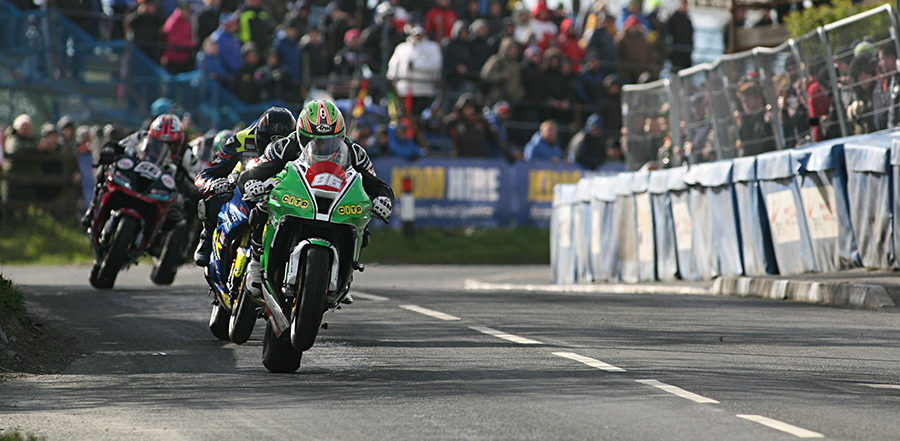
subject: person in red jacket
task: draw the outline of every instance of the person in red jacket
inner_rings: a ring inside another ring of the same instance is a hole
[[[557,37],[556,42],[557,46],[572,63],[573,71],[579,73],[585,57],[585,50],[579,44],[580,36],[572,18],[565,18],[560,25],[560,33]]]
[[[458,18],[457,13],[450,8],[451,0],[438,0],[436,5],[427,11],[425,17],[425,28],[428,35],[431,39],[439,43],[451,36],[452,27]]]
[[[192,52],[195,45],[192,35],[192,29],[190,9],[190,4],[186,1],[182,1],[164,23],[162,31],[166,46],[161,61],[162,65],[172,74],[186,72],[193,69],[194,63]]]

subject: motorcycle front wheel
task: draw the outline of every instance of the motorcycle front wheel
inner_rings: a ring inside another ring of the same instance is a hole
[[[213,305],[209,322],[209,329],[215,337],[221,340],[229,340],[228,329],[229,327],[230,311],[222,305],[220,300],[216,299]]]
[[[172,285],[178,269],[184,259],[183,256],[187,242],[188,230],[188,225],[183,222],[177,225],[167,234],[161,256],[158,261],[154,263],[150,276],[152,282],[157,285]]]
[[[91,273],[90,280],[91,285],[98,289],[112,289],[119,271],[126,262],[130,246],[134,242],[140,224],[135,218],[124,216],[119,219],[114,233],[111,239],[105,255],[101,257],[100,261],[95,263]]]
[[[229,322],[228,334],[231,341],[236,344],[242,344],[246,342],[252,334],[255,324],[257,316],[256,304],[251,297],[250,293],[243,287],[243,283],[241,283],[239,295],[232,302],[232,309]]]
[[[329,286],[331,263],[331,251],[327,248],[316,246],[307,248],[305,265],[297,291],[299,306],[294,308],[291,326],[291,342],[296,349],[302,352],[311,348],[315,341],[323,317],[325,300]]]

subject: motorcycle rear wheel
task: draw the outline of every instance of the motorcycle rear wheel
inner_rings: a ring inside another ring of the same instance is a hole
[[[228,332],[229,338],[234,344],[243,344],[250,338],[255,326],[257,315],[256,304],[251,297],[251,295],[243,286],[243,282],[240,285],[240,292],[237,298],[232,300],[232,310],[230,316]]]
[[[325,247],[313,246],[306,249],[306,259],[301,281],[298,285],[298,306],[294,308],[290,334],[291,342],[296,349],[302,352],[312,348],[321,324],[324,311],[325,299],[327,295],[331,265],[331,251]]]
[[[99,263],[95,263],[95,268],[91,271],[90,281],[91,285],[98,289],[112,289],[119,271],[126,262],[129,249],[136,236],[139,225],[137,220],[127,216],[122,216],[119,220],[105,255]]]
[[[154,263],[150,276],[152,282],[157,285],[168,285],[172,284],[177,273],[179,267],[183,261],[184,249],[187,245],[188,226],[184,223],[180,223],[173,228],[167,235],[161,255],[160,259]]]
[[[281,337],[276,337],[271,322],[267,321],[263,345],[262,360],[264,365],[270,372],[277,373],[291,373],[299,369],[301,362],[302,352],[296,350],[291,343],[288,335],[282,334]]]
[[[228,329],[229,325],[230,313],[228,309],[223,306],[219,300],[216,300],[213,306],[209,322],[209,329],[215,337],[221,340],[229,340]]]

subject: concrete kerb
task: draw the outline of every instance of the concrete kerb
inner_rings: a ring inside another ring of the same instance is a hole
[[[485,282],[473,279],[465,279],[464,289],[468,291],[511,291],[569,293],[625,294],[672,294],[695,295],[722,295],[760,298],[818,304],[875,309],[896,306],[885,287],[876,284],[853,283],[837,281],[807,281],[757,277],[725,276],[716,279],[710,284],[696,283],[692,285],[666,284],[653,283],[649,284],[552,284]]]

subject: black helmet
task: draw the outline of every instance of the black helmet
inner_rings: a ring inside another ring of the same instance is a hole
[[[296,123],[296,119],[290,111],[283,107],[271,107],[263,113],[257,122],[256,127],[256,140],[257,147],[261,152],[272,141],[288,136],[294,131]]]

